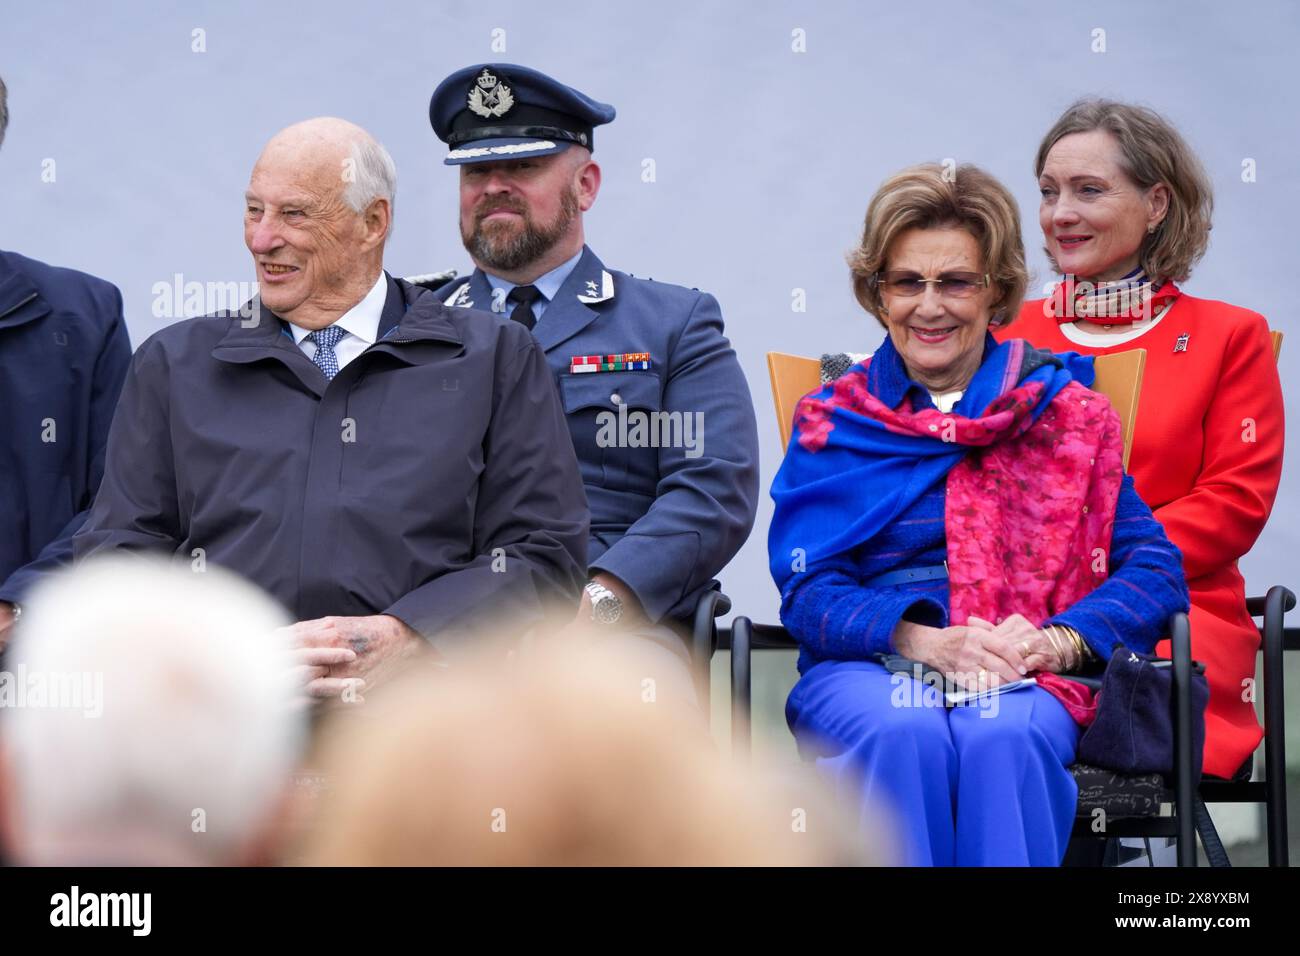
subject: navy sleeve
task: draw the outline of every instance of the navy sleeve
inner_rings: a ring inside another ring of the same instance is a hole
[[[1135,489],[1131,476],[1126,475],[1119,495],[1109,557],[1110,576],[1098,588],[1046,623],[1067,625],[1078,631],[1101,660],[1109,660],[1117,644],[1149,654],[1166,634],[1171,614],[1189,609],[1189,594],[1182,567],[1181,554]]]
[[[169,421],[169,370],[159,348],[148,340],[133,357],[110,428],[102,481],[86,521],[71,543],[78,561],[94,553],[119,550],[175,552],[184,536],[178,502],[176,476]]]
[[[846,560],[824,562],[792,576],[782,596],[781,619],[788,631],[817,659],[855,660],[893,651],[891,640],[894,629],[902,619],[935,627],[947,627],[948,610],[940,595],[943,589],[919,585],[905,585],[869,588],[863,586],[853,565]]]
[[[103,307],[100,314],[111,317],[107,333],[95,361],[88,409],[88,461],[84,462],[87,472],[85,497],[78,504],[80,510],[71,518],[57,536],[46,545],[31,562],[15,570],[0,586],[0,601],[20,604],[25,595],[41,576],[71,563],[73,556],[72,538],[84,524],[103,477],[108,437],[113,416],[131,361],[131,349],[123,312],[121,293],[116,287],[105,283],[105,291],[96,297]]]
[[[755,414],[743,371],[723,331],[722,315],[714,296],[701,293],[671,354],[671,371],[664,391],[663,412],[697,415],[703,424],[696,450],[667,446],[659,449],[659,478],[654,503],[592,566],[615,576],[632,590],[651,621],[690,614],[690,597],[713,578],[741,548],[754,523],[759,490],[758,441]]]
[[[510,358],[497,363],[493,413],[484,442],[485,467],[480,479],[474,525],[474,558],[404,595],[385,611],[448,650],[454,646],[436,639],[483,631],[498,623],[516,630],[575,614],[585,578],[589,519],[586,497],[563,410],[542,349],[522,325],[507,326],[503,348],[514,350]]]

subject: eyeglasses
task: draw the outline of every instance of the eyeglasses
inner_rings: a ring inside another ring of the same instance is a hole
[[[967,272],[946,272],[935,278],[924,278],[912,272],[900,271],[876,273],[874,278],[881,289],[891,295],[903,298],[915,297],[923,293],[927,284],[935,284],[940,295],[947,298],[966,298],[971,297],[990,284],[990,275]]]

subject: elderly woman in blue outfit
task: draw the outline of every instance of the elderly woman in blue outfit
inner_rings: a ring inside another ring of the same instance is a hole
[[[793,440],[771,490],[776,504],[769,540],[771,570],[782,595],[781,620],[801,645],[800,678],[787,703],[787,720],[801,747],[866,816],[882,806],[893,812],[911,865],[1060,865],[1072,826],[1078,791],[1069,770],[1091,701],[1080,687],[1057,676],[1109,657],[1118,645],[1150,653],[1172,613],[1189,606],[1179,555],[1123,473],[1119,422],[1103,396],[1093,392],[1091,359],[1036,350],[1016,338],[998,345],[988,330],[1017,315],[1027,281],[1016,202],[1001,184],[977,168],[923,165],[888,179],[869,204],[861,246],[850,259],[856,296],[888,333],[873,356],[798,405]],[[885,666],[897,654],[975,693],[975,705],[949,707],[929,680]]]

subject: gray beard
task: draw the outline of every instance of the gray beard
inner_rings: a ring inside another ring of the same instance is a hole
[[[477,221],[468,235],[462,230],[463,244],[475,261],[490,269],[502,272],[514,272],[543,257],[567,234],[578,211],[577,197],[573,190],[569,190],[562,196],[560,213],[555,223],[548,229],[538,228],[531,217],[525,216],[522,231],[512,234],[491,234],[484,229],[481,222]]]

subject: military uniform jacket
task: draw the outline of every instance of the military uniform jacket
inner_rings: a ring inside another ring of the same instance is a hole
[[[588,247],[533,329],[557,383],[591,510],[590,570],[610,572],[632,588],[651,620],[689,618],[702,591],[743,544],[754,522],[758,493],[758,443],[754,411],[745,377],[725,334],[718,302],[709,294],[608,270]],[[447,305],[492,310],[494,294],[485,275],[478,269],[467,279],[452,280],[436,292]],[[574,358],[633,355],[648,352],[648,360],[631,360],[622,368],[576,373]]]
[[[257,321],[238,316],[190,319],[162,329],[135,353],[110,434],[104,480],[85,526],[73,541],[78,557],[111,550],[158,550],[227,566],[266,589],[300,620],[330,615],[391,614],[426,634],[473,627],[496,613],[540,614],[549,600],[575,608],[584,577],[588,519],[574,454],[543,354],[524,328],[495,316],[444,308],[431,292],[390,278],[376,342],[329,381],[295,344],[283,322],[265,311]]]

